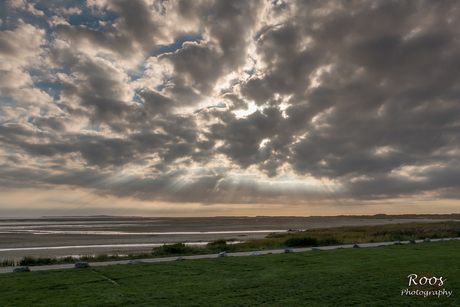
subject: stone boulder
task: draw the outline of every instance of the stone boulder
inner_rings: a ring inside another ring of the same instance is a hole
[[[14,268],[13,271],[14,273],[29,272],[30,272],[30,270],[28,266],[24,266],[26,267],[22,267]]]
[[[227,253],[226,252],[222,252],[218,254],[218,257],[228,257]]]
[[[78,262],[76,263],[75,264],[75,268],[85,268],[89,267],[89,264],[86,262]]]
[[[284,250],[284,253],[293,253],[293,250],[289,248],[288,248]]]

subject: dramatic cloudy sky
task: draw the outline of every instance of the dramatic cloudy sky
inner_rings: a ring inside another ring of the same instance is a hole
[[[0,3],[0,216],[24,216],[52,214],[211,215],[291,215],[405,213],[453,213],[460,207],[460,5],[457,1],[326,1],[133,0],[97,0],[77,1],[55,0],[7,0]]]

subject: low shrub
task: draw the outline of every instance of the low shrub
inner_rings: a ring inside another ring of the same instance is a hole
[[[56,259],[54,258],[45,257],[43,258],[37,258],[29,256],[25,256],[19,261],[19,265],[23,266],[34,265],[45,265],[52,264],[56,262]]]
[[[4,259],[0,262],[0,266],[3,267],[13,266],[15,265],[15,261],[12,259]]]
[[[328,238],[323,238],[319,240],[319,245],[321,246],[338,245],[343,244],[343,242],[333,237],[326,237]]]
[[[207,246],[225,246],[227,245],[227,241],[224,239],[218,239],[214,241],[208,243]]]
[[[318,241],[316,238],[308,237],[293,237],[286,240],[285,241],[285,245],[289,247],[303,247],[316,246],[318,245]]]
[[[175,243],[177,244],[165,245],[161,247],[154,249],[153,254],[155,256],[171,255],[184,254],[196,254],[197,252],[197,248],[187,246],[183,243]]]

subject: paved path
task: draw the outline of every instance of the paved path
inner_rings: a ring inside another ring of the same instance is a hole
[[[67,269],[74,268],[75,264],[56,264],[58,265],[34,266],[30,266],[30,271],[38,271],[58,269]],[[128,264],[130,260],[122,260],[118,261],[96,262],[89,263],[90,267],[104,266],[120,264]],[[160,262],[164,262],[177,260],[178,256],[172,257],[157,258],[145,259],[141,259],[141,262],[149,263]],[[219,254],[209,254],[205,255],[183,256],[183,258],[188,259],[216,258]],[[378,243],[363,243],[358,245],[361,247],[375,247],[387,244],[392,246],[395,242],[380,242]],[[343,248],[353,248],[352,243],[347,245],[327,246],[319,247],[318,250],[327,250]],[[283,248],[278,250],[270,250],[258,251],[261,255],[270,253],[275,254],[285,253]],[[250,256],[257,251],[252,251],[248,252],[228,253],[228,256]],[[293,248],[293,252],[301,252],[312,251],[312,248]],[[0,273],[11,273],[13,269],[10,266],[5,268],[0,268]],[[431,239],[432,242],[441,241],[446,241],[451,239]],[[401,241],[402,244],[408,244],[410,241]],[[424,240],[416,240],[417,243],[422,243]],[[458,238],[453,239],[457,240]]]

